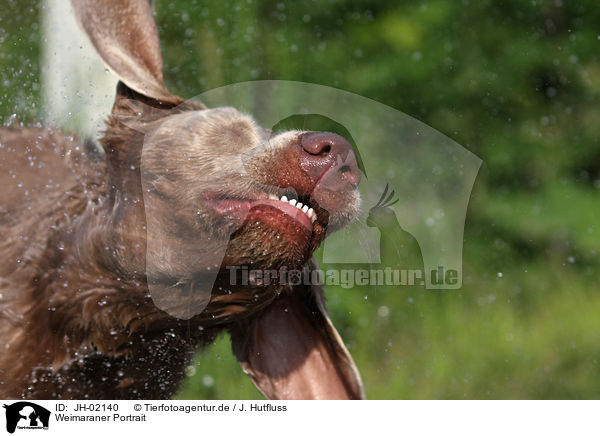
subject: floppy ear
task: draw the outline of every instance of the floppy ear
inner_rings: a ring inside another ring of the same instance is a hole
[[[282,294],[268,307],[264,309],[250,322],[232,332],[233,351],[242,367],[260,391],[269,399],[364,399],[364,393],[359,373],[349,353],[326,313],[320,288],[304,288],[305,293],[300,295],[294,289],[294,294]]]
[[[71,0],[76,19],[87,35],[106,66],[130,89],[144,96],[170,106],[175,106],[181,103],[182,99],[169,93],[163,86],[162,61],[159,39],[149,0]]]

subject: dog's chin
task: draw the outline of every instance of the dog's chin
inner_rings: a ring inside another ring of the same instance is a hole
[[[224,260],[224,266],[237,266],[248,265],[254,268],[261,268],[265,269],[285,267],[293,269],[300,268],[305,264],[323,239],[325,231],[322,225],[315,222],[310,232],[304,224],[293,217],[273,208],[262,207],[251,210],[243,224],[231,237]]]

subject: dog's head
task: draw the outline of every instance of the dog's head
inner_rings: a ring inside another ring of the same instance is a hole
[[[274,132],[257,124],[252,117],[229,107],[209,109],[200,104],[187,102],[167,91],[163,85],[161,56],[157,32],[147,0],[98,2],[94,0],[72,0],[79,21],[105,63],[120,79],[116,99],[105,136],[102,140],[108,162],[110,202],[114,210],[108,225],[115,229],[111,262],[124,274],[136,277],[145,273],[155,304],[173,315],[186,319],[197,315],[208,321],[231,314],[265,309],[282,289],[241,289],[218,283],[213,290],[216,275],[230,267],[248,266],[255,269],[302,268],[326,235],[346,225],[358,212],[360,171],[351,145],[342,137],[333,133],[297,131]],[[296,365],[306,364],[307,355],[319,351],[315,368],[322,368],[328,354],[333,360],[343,360],[350,374],[353,396],[360,396],[360,383],[350,358],[325,314],[322,303],[309,291],[272,304],[242,336],[246,339],[237,342],[239,360],[251,359],[250,350],[274,346],[264,336],[273,332],[264,326],[275,323],[291,345],[296,337]],[[282,324],[281,310],[300,321]],[[336,374],[341,371],[332,361],[331,366]]]
[[[251,117],[231,108],[215,108],[181,113],[164,118],[146,137],[141,157],[142,177],[147,216],[155,236],[167,237],[181,249],[183,263],[194,257],[196,266],[182,265],[185,270],[218,266],[211,263],[222,259],[211,255],[230,241],[225,266],[252,264],[257,268],[271,268],[280,265],[298,267],[304,264],[325,236],[325,230],[334,231],[349,222],[359,210],[359,196],[356,189],[361,176],[352,148],[343,137],[330,133],[292,131],[274,133],[258,125]],[[211,258],[197,263],[206,254]]]

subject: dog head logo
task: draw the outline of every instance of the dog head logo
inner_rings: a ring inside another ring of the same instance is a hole
[[[348,92],[313,84],[282,81],[258,81],[234,84],[206,92],[193,99],[215,109],[186,115],[145,134],[141,163],[141,170],[145,210],[148,223],[147,270],[151,295],[160,308],[175,316],[186,319],[201,312],[209,300],[218,271],[229,261],[226,252],[239,232],[239,225],[222,225],[210,239],[194,245],[200,252],[191,257],[181,251],[182,244],[165,244],[157,217],[164,216],[161,209],[153,210],[153,190],[174,191],[179,198],[193,198],[198,187],[222,194],[209,198],[230,215],[237,205],[230,201],[245,196],[244,192],[233,192],[234,188],[247,188],[249,181],[262,179],[262,190],[306,204],[322,218],[329,214],[323,237],[322,261],[327,264],[389,264],[393,259],[380,259],[381,244],[391,243],[409,246],[419,262],[403,262],[411,269],[422,269],[424,285],[430,289],[454,289],[462,287],[462,237],[469,198],[481,160],[454,141],[419,121],[390,107]],[[301,185],[293,180],[293,159],[278,159],[278,155],[305,130],[333,132],[346,141],[345,152],[336,154],[335,171],[325,172],[317,178],[326,188],[303,200]],[[166,146],[155,147],[167,138],[173,143],[173,131],[178,133],[176,144],[202,143],[215,152],[198,159],[191,151],[180,154],[182,167],[163,169],[159,175],[154,170],[168,158],[155,156],[152,150],[174,150]],[[181,257],[181,264],[207,265],[202,274],[167,286],[162,278],[167,274],[153,265],[172,264],[160,260]],[[194,178],[188,189],[168,186],[187,164],[188,159],[204,166],[192,174]],[[343,180],[339,174],[357,174],[363,175],[360,184],[355,180],[358,203],[335,187]],[[217,117],[221,113],[234,128],[236,142],[220,137],[223,131],[215,128],[211,116]],[[457,274],[454,281],[441,283],[435,279],[440,268]],[[231,142],[255,145],[229,149],[223,145]],[[240,209],[245,215],[237,220],[249,222],[254,216]],[[267,254],[263,251],[251,253],[253,260]],[[203,222],[204,211],[199,207],[198,222]],[[280,192],[283,185],[293,188],[290,193]],[[205,137],[214,131],[215,138],[212,142]],[[185,235],[173,234],[181,241],[187,240]],[[293,253],[294,243],[283,251]],[[390,188],[382,200],[382,193],[389,183]],[[269,174],[277,176],[277,180],[264,178]],[[333,204],[334,197],[346,204]],[[180,212],[174,209],[171,213],[175,219]],[[393,186],[394,198],[387,198]],[[246,114],[252,114],[251,122],[246,120]],[[227,168],[227,174],[216,169]]]
[[[9,433],[14,433],[17,428],[22,429],[48,429],[51,412],[43,407],[31,402],[22,401],[8,405],[4,405],[6,417],[6,428]]]
[[[317,85],[280,81],[264,81],[231,85],[201,94],[197,110],[175,110],[171,116],[157,116],[156,122],[143,122],[128,114],[118,119],[142,137],[139,168],[131,165],[131,172],[141,184],[146,240],[145,269],[153,303],[171,315],[185,320],[201,313],[214,296],[217,278],[230,265],[245,265],[250,258],[254,267],[271,267],[269,252],[285,253],[277,259],[298,268],[324,240],[322,262],[332,264],[399,264],[393,259],[381,259],[381,246],[391,239],[393,244],[412,247],[419,265],[400,262],[411,268],[423,270],[423,284],[428,288],[458,289],[462,283],[462,235],[470,192],[481,162],[477,157],[439,132],[392,108],[346,92]],[[285,224],[280,214],[265,213],[274,208],[304,225],[310,236],[290,235],[303,229]],[[433,280],[440,269],[455,272],[454,281],[445,283]],[[312,125],[296,125],[300,122],[321,123],[329,121],[322,134]],[[275,220],[279,226],[276,233],[271,232]],[[195,99],[183,104],[193,107]],[[140,101],[130,103],[139,109]]]

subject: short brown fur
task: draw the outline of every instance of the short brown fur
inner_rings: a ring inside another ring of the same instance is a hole
[[[312,252],[324,238],[326,228],[342,228],[357,212],[359,197],[353,188],[325,194],[312,234],[306,235],[283,215],[280,229],[258,220],[235,225],[202,202],[207,191],[234,198],[259,198],[292,186],[299,196],[313,198],[315,182],[303,169],[297,151],[303,132],[292,131],[274,135],[232,108],[205,109],[202,105],[185,102],[162,88],[161,53],[151,52],[146,55],[150,66],[119,71],[119,64],[103,58],[121,78],[114,107],[101,142],[104,153],[98,153],[77,139],[50,128],[0,128],[0,228],[3,236],[0,246],[0,320],[0,396],[14,398],[94,398],[98,399],[169,398],[175,393],[196,348],[212,342],[219,332],[228,331],[232,336],[236,357],[260,390],[269,398],[361,398],[364,394],[355,365],[326,314],[321,288],[280,283],[246,286],[230,284],[228,265],[250,265],[263,268],[301,268],[309,265]],[[228,242],[207,307],[184,320],[155,306],[149,280],[177,304],[180,294],[196,289],[197,275],[214,266],[205,254],[220,237]],[[74,7],[78,15],[96,16],[96,2],[75,0]],[[87,34],[101,40],[103,33],[86,27]],[[120,41],[100,41],[97,50]],[[138,0],[135,7],[148,8],[146,0]],[[247,151],[253,151],[249,160],[239,164]],[[154,28],[140,25],[141,33]],[[158,50],[153,44],[140,50]],[[119,0],[112,5],[118,13]]]

